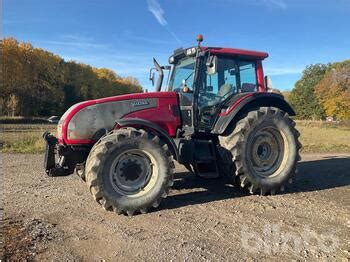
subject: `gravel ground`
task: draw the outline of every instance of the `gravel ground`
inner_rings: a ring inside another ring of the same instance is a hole
[[[216,260],[251,259],[273,260],[292,259],[350,259],[350,155],[339,154],[327,155],[303,155],[303,160],[299,165],[299,173],[293,184],[289,185],[284,194],[272,196],[253,196],[243,193],[241,189],[225,185],[222,180],[204,180],[187,173],[181,167],[177,168],[176,180],[170,195],[161,204],[159,208],[148,214],[129,217],[105,211],[94,202],[85,184],[76,176],[50,178],[45,175],[42,165],[42,155],[19,154],[1,154],[3,177],[2,175],[5,241],[5,255],[8,260],[92,260],[96,261],[129,260]]]

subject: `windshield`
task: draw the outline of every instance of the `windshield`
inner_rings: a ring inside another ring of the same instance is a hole
[[[169,86],[173,91],[177,91],[174,89],[181,89],[183,80],[186,80],[186,83],[189,88],[193,90],[192,86],[193,84],[193,79],[195,63],[195,57],[187,57],[177,62],[175,65],[170,79]]]

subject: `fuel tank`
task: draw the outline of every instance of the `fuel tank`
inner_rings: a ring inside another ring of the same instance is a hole
[[[175,92],[152,92],[150,93],[142,93],[123,95],[98,99],[85,101],[74,105],[67,110],[61,118],[58,124],[57,137],[60,144],[91,144],[96,142],[96,134],[102,130],[111,131],[115,126],[116,120],[124,118],[138,118],[147,120],[156,124],[166,131],[169,136],[175,136],[177,128],[181,125],[177,95]]]

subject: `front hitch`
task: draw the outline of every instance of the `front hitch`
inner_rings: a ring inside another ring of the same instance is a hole
[[[43,137],[46,142],[46,145],[44,161],[44,167],[47,175],[51,177],[60,176],[65,176],[70,174],[69,170],[63,166],[64,161],[64,157],[62,156],[61,155],[60,160],[57,164],[55,159],[56,147],[58,143],[58,139],[47,131],[43,134]]]

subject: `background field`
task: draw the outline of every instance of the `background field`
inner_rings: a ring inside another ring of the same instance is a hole
[[[1,152],[18,153],[39,153],[44,151],[45,145],[42,135],[46,130],[52,132],[50,133],[56,134],[56,125],[42,124],[1,124],[0,129],[0,148]]]
[[[321,121],[297,121],[297,128],[301,134],[300,140],[303,146],[302,152],[323,153],[330,152],[334,153],[339,152],[350,153],[350,123],[332,123]]]
[[[314,121],[297,121],[297,128],[301,134],[300,140],[303,146],[302,152],[319,153],[350,153],[350,122],[336,122]],[[1,152],[16,153],[40,153],[44,151],[45,142],[42,138],[42,133],[47,130],[54,134],[56,133],[56,125],[46,124],[1,124],[0,148]]]

